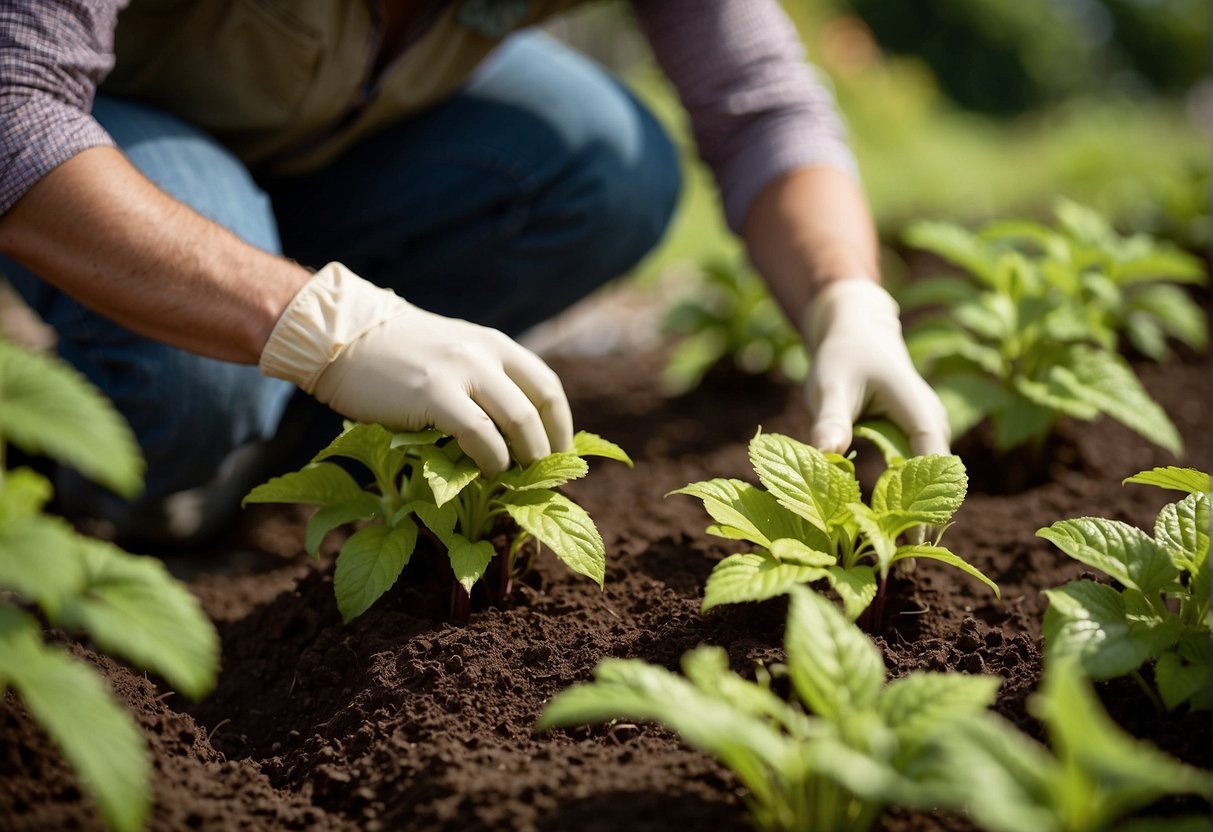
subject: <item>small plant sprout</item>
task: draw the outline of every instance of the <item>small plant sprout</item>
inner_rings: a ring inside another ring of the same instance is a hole
[[[594,682],[580,684],[556,696],[544,709],[536,730],[621,719],[657,722],[676,732],[687,743],[713,756],[735,773],[748,792],[746,799],[756,824],[763,830],[861,832],[871,827],[887,804],[923,809],[958,804],[959,796],[923,781],[918,774],[941,766],[939,738],[952,730],[950,720],[982,713],[992,704],[1000,682],[998,677],[917,671],[889,682],[879,649],[825,598],[804,587],[792,587],[786,638],[787,665],[771,669],[787,673],[796,701],[788,702],[770,690],[770,674],[760,667],[756,683],[730,672],[725,649],[702,646],[682,656],[683,676],[638,660],[608,659],[597,665]]]
[[[792,586],[826,579],[842,601],[847,618],[856,619],[882,594],[893,564],[911,558],[929,558],[949,564],[984,582],[998,595],[998,587],[981,572],[941,545],[939,538],[964,499],[968,479],[959,457],[938,455],[910,457],[902,442],[890,440],[886,432],[859,426],[857,435],[871,437],[884,451],[889,467],[878,479],[869,504],[862,501],[852,461],[837,454],[829,454],[784,435],[757,433],[749,445],[749,458],[763,487],[735,479],[720,478],[690,484],[671,493],[698,497],[714,521],[707,531],[714,536],[753,543],[753,551],[729,555],[716,566],[708,581],[702,606],[705,611],[719,604],[763,600],[786,593]],[[924,542],[905,541],[911,531],[925,526],[937,527],[936,539]],[[872,625],[879,626],[880,603]]]
[[[907,332],[907,345],[918,369],[930,380],[949,410],[954,437],[961,435],[988,417],[993,424],[996,449],[1007,451],[1030,442],[1037,449],[1062,415],[1090,422],[1105,414],[1178,455],[1183,443],[1165,412],[1151,398],[1117,349],[1122,333],[1143,354],[1160,360],[1169,353],[1168,338],[1200,349],[1208,342],[1203,313],[1179,284],[1202,284],[1207,278],[1197,259],[1140,236],[1122,240],[1096,213],[1068,201],[1058,206],[1060,231],[1027,221],[994,223],[975,233],[947,223],[925,222],[912,225],[905,234],[908,244],[934,253],[965,269],[966,278],[944,277],[912,284],[898,294],[904,311],[937,307],[944,311],[920,321]]]
[[[1088,517],[1061,521],[1036,532],[1075,560],[1100,571],[1115,581],[1116,587],[1090,580],[1077,580],[1046,592],[1049,602],[1043,626],[1047,661],[1074,656],[1089,675],[1099,680],[1130,674],[1154,702],[1170,710],[1186,704],[1191,710],[1210,708],[1209,533],[1210,480],[1208,474],[1188,468],[1167,467],[1144,471],[1123,481],[1187,492],[1185,497],[1164,507],[1157,516],[1153,536],[1121,521]],[[1152,658],[1157,698],[1139,671]]]
[[[680,393],[695,388],[710,369],[718,363],[731,359],[735,366],[747,373],[758,374],[776,370],[791,381],[803,381],[808,371],[808,354],[801,340],[757,275],[745,264],[731,266],[721,261],[703,266],[690,297],[671,307],[665,315],[663,330],[681,336],[670,356],[662,376],[663,385],[669,392]]]
[[[507,593],[510,579],[527,571],[540,543],[548,547],[572,570],[602,584],[605,570],[605,547],[594,523],[581,507],[553,489],[588,473],[585,457],[598,456],[633,464],[621,448],[593,434],[579,431],[571,451],[558,453],[486,478],[453,440],[436,430],[394,433],[379,425],[347,423],[345,430],[306,467],[260,485],[245,498],[245,503],[301,503],[319,506],[307,525],[305,547],[315,557],[326,534],[340,526],[357,521],[370,521],[348,537],[337,556],[334,585],[338,608],[347,623],[364,612],[395,583],[413,553],[420,533],[428,534],[446,550],[456,584],[452,591],[454,613],[461,618],[469,612],[471,587],[484,576],[497,553],[490,539],[502,520],[514,522],[499,573],[501,594]],[[334,458],[355,460],[367,468],[374,480],[364,489]]]
[[[51,626],[86,633],[99,649],[161,675],[178,690],[196,700],[212,689],[218,670],[218,636],[194,597],[156,559],[133,556],[110,544],[78,535],[66,521],[42,512],[52,493],[51,482],[29,468],[0,469],[0,691],[12,690],[74,768],[110,830],[140,830],[152,804],[151,769],[145,744],[134,721],[115,699],[99,672],[43,639],[43,623],[31,613],[34,607]],[[80,375],[60,361],[0,341],[0,460],[7,442],[72,466],[123,496],[132,497],[142,489],[143,462],[131,431],[111,404]]]
[[[1194,832],[1209,829],[1209,815],[1125,818],[1168,795],[1193,795],[1209,799],[1213,790],[1213,773],[1188,766],[1148,743],[1127,735],[1108,716],[1077,663],[1068,657],[1046,664],[1042,689],[1029,702],[1030,711],[1044,724],[1052,752],[992,713],[958,715],[943,738],[947,753],[933,759],[947,765],[938,769],[938,779],[927,777],[937,789],[951,782],[947,803],[958,802],[987,832]]]

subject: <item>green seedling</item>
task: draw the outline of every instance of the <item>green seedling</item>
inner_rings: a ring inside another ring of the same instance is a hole
[[[638,660],[608,659],[597,665],[594,682],[578,685],[558,695],[544,708],[537,730],[620,719],[657,722],[676,732],[687,743],[713,756],[734,772],[747,791],[746,799],[756,824],[764,830],[860,832],[871,827],[887,804],[919,809],[954,806],[967,797],[922,780],[918,773],[948,766],[940,759],[940,738],[951,731],[951,721],[984,712],[993,702],[1000,680],[991,676],[917,672],[889,682],[879,649],[825,599],[805,587],[790,587],[791,601],[786,635],[787,673],[797,701],[789,702],[770,690],[770,674],[760,667],[756,683],[728,671],[728,654],[720,647],[701,647],[683,655],[682,676]]]
[[[1168,795],[1194,795],[1209,799],[1213,788],[1213,773],[1188,766],[1150,744],[1127,735],[1109,718],[1077,663],[1064,657],[1046,665],[1042,690],[1029,701],[1030,710],[1045,726],[1052,751],[1018,731],[1014,726],[994,714],[960,715],[942,738],[948,752],[928,762],[945,761],[947,768],[938,768],[938,779],[927,777],[934,787],[951,792],[944,803],[958,803],[988,832],[1194,832],[1209,829],[1209,815],[1172,817],[1127,817]]]
[[[668,309],[663,324],[664,331],[681,336],[663,371],[662,384],[669,392],[682,393],[697,387],[706,373],[720,362],[731,359],[736,367],[747,373],[760,374],[776,370],[792,381],[803,381],[808,372],[808,356],[804,345],[756,274],[744,264],[732,266],[717,261],[703,267],[688,298]]]
[[[456,583],[452,596],[455,615],[466,616],[473,585],[483,577],[497,552],[490,539],[499,521],[507,517],[514,524],[501,568],[503,594],[511,577],[525,572],[540,543],[549,547],[570,569],[603,584],[606,552],[597,528],[585,510],[554,489],[587,473],[586,457],[601,456],[633,464],[621,448],[591,433],[578,432],[572,451],[554,453],[525,467],[518,465],[501,474],[486,478],[453,440],[436,430],[394,433],[376,424],[346,423],[346,429],[306,467],[260,485],[245,498],[244,503],[299,503],[319,506],[307,525],[305,547],[315,557],[325,536],[340,525],[368,520],[343,543],[336,561],[334,587],[339,611],[347,623],[364,612],[395,583],[414,552],[419,533],[430,534],[447,552]],[[355,460],[366,467],[374,480],[364,489],[345,469],[331,461],[334,457]],[[527,542],[534,544],[523,557]]]
[[[966,278],[938,278],[913,284],[898,294],[904,311],[941,306],[944,314],[925,318],[907,332],[907,345],[918,369],[930,380],[949,410],[954,437],[961,435],[988,417],[993,423],[996,449],[1004,452],[1029,442],[1039,448],[1062,415],[1090,422],[1105,414],[1178,455],[1183,445],[1175,426],[1144,389],[1127,361],[1117,351],[1122,333],[1144,354],[1160,359],[1168,355],[1168,338],[1202,349],[1207,342],[1204,314],[1178,284],[1202,284],[1207,279],[1198,260],[1143,236],[1121,239],[1097,214],[1073,203],[1063,202],[1058,207],[1060,230],[1025,221],[994,223],[975,233],[947,223],[927,222],[911,225],[905,236],[910,245],[933,252],[966,270]]]
[[[218,669],[218,636],[193,596],[170,576],[160,561],[131,555],[107,543],[78,535],[67,522],[42,511],[53,493],[50,481],[28,468],[0,471],[0,690],[12,690],[72,765],[110,830],[140,830],[152,804],[151,771],[146,748],[138,729],[96,670],[43,640],[42,624],[28,610],[34,606],[52,626],[85,632],[98,648],[160,675],[181,692],[196,699],[213,689]],[[30,353],[0,340],[0,459],[7,442],[72,466],[123,496],[132,497],[142,488],[143,462],[129,428],[105,398],[75,371],[55,359]]]
[[[671,493],[698,497],[714,521],[706,531],[715,536],[754,543],[753,551],[729,555],[715,567],[707,583],[702,610],[721,604],[763,600],[786,593],[793,586],[826,579],[842,601],[848,619],[857,619],[882,592],[894,563],[912,558],[929,558],[949,564],[984,582],[998,595],[998,587],[980,571],[939,544],[943,531],[962,503],[967,489],[967,475],[959,457],[938,455],[910,457],[903,440],[889,441],[885,432],[859,426],[857,435],[870,437],[883,448],[889,466],[874,486],[870,503],[863,503],[852,461],[837,454],[827,454],[785,435],[758,433],[749,443],[749,457],[762,487],[737,479],[721,478],[690,484]],[[923,542],[905,539],[922,526],[938,527],[934,540]],[[878,607],[873,626],[880,626]]]
[[[1124,481],[1186,492],[1185,498],[1165,506],[1156,519],[1153,536],[1121,521],[1089,517],[1061,521],[1036,532],[1076,560],[1102,572],[1115,581],[1116,587],[1090,580],[1074,581],[1046,592],[1049,602],[1043,627],[1047,660],[1076,656],[1087,673],[1098,680],[1131,674],[1155,702],[1170,710],[1185,704],[1192,709],[1210,708],[1209,533],[1210,478],[1207,474],[1188,468],[1167,467],[1144,471]],[[1154,659],[1153,677],[1160,703],[1139,671],[1145,662]]]

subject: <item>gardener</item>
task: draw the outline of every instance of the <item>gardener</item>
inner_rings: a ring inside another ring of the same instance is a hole
[[[658,242],[675,204],[679,185],[675,152],[655,120],[624,88],[583,57],[535,31],[509,35],[577,0],[135,0],[119,14],[120,0],[3,0],[0,4],[0,272],[58,333],[60,353],[103,389],[132,424],[148,461],[147,492],[128,504],[64,471],[57,479],[64,510],[108,516],[123,534],[188,538],[233,512],[244,489],[263,475],[270,449],[315,420],[316,400],[348,418],[409,430],[431,425],[452,434],[486,472],[506,467],[509,452],[524,462],[571,444],[571,416],[560,382],[543,361],[510,339],[630,267]],[[892,298],[879,286],[875,236],[840,122],[776,0],[634,0],[635,16],[689,112],[700,152],[717,176],[728,221],[813,352],[807,436],[818,447],[842,452],[860,412],[886,413],[910,433],[917,451],[947,451],[947,427],[939,400],[909,364]]]

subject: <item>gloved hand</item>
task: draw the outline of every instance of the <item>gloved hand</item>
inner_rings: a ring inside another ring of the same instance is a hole
[[[806,387],[807,400],[812,419],[809,434],[811,444],[824,451],[845,452],[851,443],[853,423],[862,415],[887,416],[907,433],[914,454],[949,454],[950,430],[946,412],[938,397],[913,366],[902,336],[898,306],[885,289],[868,279],[856,278],[831,283],[818,293],[806,315],[801,329],[812,359]]]
[[[509,467],[509,450],[524,465],[555,451],[572,448],[572,416],[561,384],[554,372],[536,356],[499,331],[424,311],[389,291],[364,280],[339,263],[330,263],[315,274],[286,307],[265,345],[259,364],[264,375],[289,380],[349,419],[379,423],[392,430],[416,430],[433,427],[451,435],[485,473],[497,473]]]

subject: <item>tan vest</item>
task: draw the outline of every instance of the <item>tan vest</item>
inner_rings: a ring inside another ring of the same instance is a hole
[[[134,0],[120,15],[115,38],[116,66],[101,88],[103,93],[139,100],[168,111],[212,134],[250,165],[281,174],[305,172],[323,166],[358,139],[437,102],[455,91],[508,31],[535,23],[581,0],[451,0],[425,32],[383,70],[378,79],[371,78],[376,27],[370,0]]]

